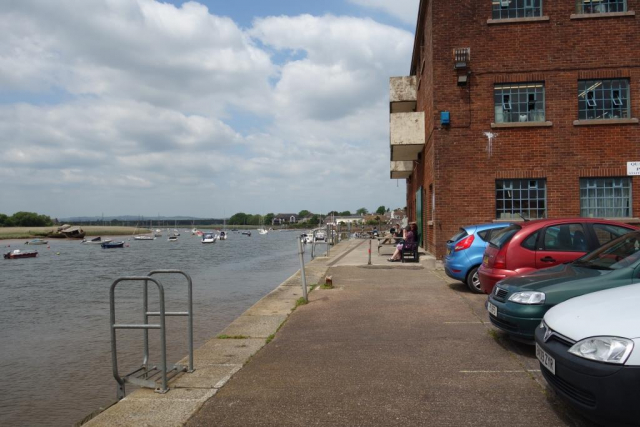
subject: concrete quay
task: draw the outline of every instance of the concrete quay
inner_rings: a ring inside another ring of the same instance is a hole
[[[217,335],[194,352],[194,360],[195,372],[182,374],[169,382],[170,390],[167,394],[160,394],[148,389],[139,389],[129,394],[121,401],[79,424],[86,426],[175,426],[182,425],[237,372],[268,342],[295,308],[298,299],[302,297],[301,275],[298,271],[250,308]],[[329,262],[343,256],[362,244],[364,240],[349,240],[332,247],[330,252],[331,258],[320,256],[305,265],[305,271],[308,286],[323,283]],[[318,245],[316,249],[318,254],[325,254],[325,245]],[[188,364],[186,357],[177,363]],[[224,336],[233,338],[217,338]],[[168,361],[171,365],[176,361]]]
[[[419,263],[390,263],[386,261],[392,248],[384,248],[378,256],[375,239],[369,266],[368,239],[344,242],[332,249],[331,258],[321,258],[309,264],[306,270],[309,284],[322,282],[326,274],[332,276],[334,289],[317,288],[309,294],[309,303],[299,307],[287,318],[301,293],[299,276],[295,275],[254,306],[221,333],[229,335],[243,335],[244,339],[213,339],[196,351],[196,372],[182,375],[164,396],[140,389],[87,424],[89,425],[284,426],[320,426],[421,425],[442,426],[591,426],[546,389],[532,346],[512,342],[491,326],[483,306],[486,296],[469,293],[466,285],[447,278],[441,270],[433,269],[434,259],[424,255]],[[276,331],[275,337],[266,345],[267,338]]]

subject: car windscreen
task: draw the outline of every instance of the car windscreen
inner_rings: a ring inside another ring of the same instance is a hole
[[[456,242],[464,237],[466,237],[468,234],[466,230],[462,228],[461,227],[458,233],[457,233],[448,240],[447,243],[451,243]]]
[[[635,263],[640,259],[640,232],[631,232],[610,242],[573,262],[574,266],[604,270],[613,270],[627,267]]]
[[[505,228],[497,230],[495,230],[492,234],[489,244],[498,248],[502,248],[502,246],[510,241],[514,234],[522,228],[522,227],[516,224],[513,224]]]

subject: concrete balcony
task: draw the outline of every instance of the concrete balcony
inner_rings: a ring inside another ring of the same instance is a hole
[[[413,161],[390,161],[390,179],[406,179],[410,177],[412,173],[413,169]]]
[[[414,112],[410,113],[395,113],[390,115],[390,141],[391,161],[412,161],[418,159],[418,154],[422,152],[425,144],[425,116],[423,112]]]
[[[416,111],[417,97],[417,81],[416,76],[405,76],[401,77],[390,77],[390,114],[399,113],[414,112]]]

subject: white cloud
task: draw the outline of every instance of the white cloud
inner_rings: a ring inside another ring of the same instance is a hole
[[[399,19],[408,24],[415,25],[416,23],[420,0],[349,0],[351,3],[370,8],[382,10],[382,11]]]
[[[350,209],[394,202],[403,206],[404,192],[388,179],[388,76],[407,73],[414,38],[408,32],[370,20],[333,15],[258,18],[250,30],[241,30],[231,19],[213,15],[203,6],[192,1],[179,7],[150,0],[96,0],[47,2],[26,0],[11,3],[0,12],[0,25],[7,29],[0,37],[0,94],[31,92],[53,102],[13,102],[0,106],[0,183],[0,198],[7,213],[29,209],[57,216],[92,214],[151,214],[218,215],[239,212]],[[283,51],[300,53],[274,63]]]

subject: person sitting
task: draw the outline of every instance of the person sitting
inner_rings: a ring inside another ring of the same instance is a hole
[[[417,224],[413,222],[408,225],[403,232],[403,236],[404,242],[397,245],[394,253],[391,258],[388,259],[389,262],[396,262],[401,260],[401,252],[403,248],[406,244],[414,244],[417,233]]]
[[[403,231],[401,227],[400,228],[400,224],[396,224],[395,226],[395,230],[391,233],[395,236],[393,237],[402,237],[403,235]]]

